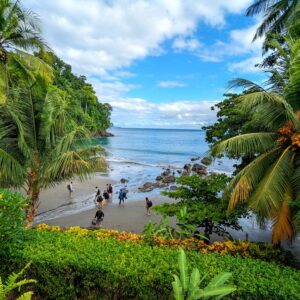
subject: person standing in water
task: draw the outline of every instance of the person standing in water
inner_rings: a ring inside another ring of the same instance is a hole
[[[68,192],[69,190],[69,197],[72,198],[72,194],[74,191],[73,186],[73,182],[71,181],[67,186]]]
[[[123,190],[121,189],[119,192],[119,205],[121,208],[122,205],[122,201],[123,203],[123,208],[124,206],[124,202],[125,194]]]
[[[110,197],[108,192],[106,189],[103,194],[103,195],[105,202],[104,204],[108,202],[109,202],[109,197]]]
[[[148,197],[145,198],[146,204],[146,213],[147,215],[151,215],[152,200],[151,202]]]
[[[98,198],[99,194],[101,197],[101,192],[100,188],[98,188],[97,186],[95,187],[96,193],[94,201],[97,207]]]
[[[113,195],[113,188],[111,184],[109,184],[108,186],[108,190],[107,188],[110,197],[110,201],[112,201]]]

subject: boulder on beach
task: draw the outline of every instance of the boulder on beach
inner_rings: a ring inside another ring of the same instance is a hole
[[[170,173],[171,173],[169,169],[166,170],[161,173],[161,176],[165,177],[170,175]]]
[[[195,157],[191,158],[191,160],[192,162],[196,161],[200,159],[200,157]]]
[[[138,188],[139,191],[142,192],[149,192],[153,190],[154,188],[158,187],[157,184],[158,183],[146,182],[143,186]]]
[[[128,181],[128,179],[122,178],[121,178],[120,182],[123,184],[127,183]]]
[[[183,176],[188,176],[189,174],[190,173],[186,170],[183,170],[182,174],[180,175]]]
[[[207,157],[205,157],[201,159],[201,163],[205,165],[210,165],[212,161],[211,158]]]
[[[162,181],[164,182],[162,183],[172,183],[176,181],[176,177],[174,175],[170,175],[165,177],[164,177]]]
[[[160,175],[156,177],[156,181],[160,181],[164,178]]]
[[[192,166],[192,171],[196,173],[201,176],[206,176],[207,174],[207,168],[204,166],[197,163]]]
[[[192,165],[188,163],[184,165],[183,169],[187,170],[187,171],[191,169]]]

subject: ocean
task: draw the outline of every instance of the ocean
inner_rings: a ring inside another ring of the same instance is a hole
[[[106,158],[109,164],[108,172],[103,176],[108,176],[118,181],[122,178],[128,179],[127,187],[131,193],[131,199],[141,198],[140,192],[137,196],[138,188],[146,182],[155,181],[156,176],[160,175],[165,168],[169,168],[175,172],[180,169],[187,163],[191,163],[191,158],[200,158],[204,157],[209,148],[205,140],[205,132],[201,130],[167,129],[140,129],[118,128],[113,128],[109,131],[115,136],[97,138],[95,143],[99,143],[106,151]],[[230,174],[232,171],[232,166],[234,162],[224,158],[221,160],[215,160],[209,168],[210,171]],[[123,186],[118,183],[117,188]],[[153,193],[158,193],[161,191],[153,191]]]

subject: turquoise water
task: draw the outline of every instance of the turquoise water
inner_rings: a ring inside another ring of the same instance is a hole
[[[114,137],[104,138],[98,139],[99,143],[106,149],[108,157],[108,161],[113,163],[136,164],[152,167],[161,167],[182,168],[185,163],[189,162],[192,157],[202,157],[208,149],[208,145],[205,141],[205,132],[200,130],[156,129],[133,129],[113,128],[109,131],[114,134]],[[232,163],[227,160],[221,165],[219,161],[215,162],[213,168],[217,169],[220,171],[230,172]]]

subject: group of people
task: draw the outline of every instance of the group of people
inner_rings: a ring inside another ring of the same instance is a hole
[[[96,186],[95,204],[98,205],[99,208],[101,208],[107,203],[111,201],[112,201],[113,193],[113,188],[111,184],[107,184],[106,187],[106,191],[105,189],[102,195],[101,194],[101,189]]]
[[[111,184],[107,184],[106,187],[106,191],[105,189],[102,195],[101,193],[101,189],[97,186],[95,187],[96,191],[95,198],[94,197],[95,204],[98,208],[98,209],[92,222],[92,225],[99,227],[104,218],[104,213],[102,210],[103,206],[107,203],[112,201],[113,195],[113,188]],[[122,188],[119,192],[119,205],[120,207],[124,207],[124,200],[127,199],[127,195],[128,191],[126,188]],[[147,197],[145,198],[146,210],[146,215],[151,215],[151,213],[152,201]],[[70,198],[72,198],[72,193],[74,192],[73,183],[74,182],[70,182],[67,186],[69,193]]]

